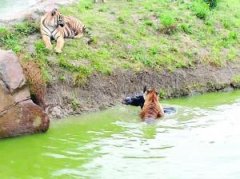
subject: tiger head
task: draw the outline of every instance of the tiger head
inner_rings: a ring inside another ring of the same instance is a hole
[[[64,20],[64,16],[57,10],[59,9],[54,8],[51,12],[51,25],[54,27],[59,27],[59,26],[63,27],[65,24]]]
[[[149,89],[147,90],[145,86],[144,89],[144,93],[143,97],[144,95],[144,100],[147,101],[158,101],[158,92],[156,92],[155,88]]]

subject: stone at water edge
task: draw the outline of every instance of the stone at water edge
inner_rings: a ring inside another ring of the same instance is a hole
[[[0,114],[0,138],[10,137],[17,136],[25,134],[30,134],[42,132],[46,132],[48,130],[49,124],[49,119],[46,113],[43,113],[42,109],[38,106],[34,104],[31,100],[28,100],[11,107],[2,114]]]
[[[23,71],[19,62],[16,56],[12,52],[0,50],[0,138],[17,136],[25,134],[29,134],[42,132],[46,132],[49,127],[49,118],[45,112],[38,105],[34,104],[30,98],[30,93],[28,88],[26,84],[26,80]]]

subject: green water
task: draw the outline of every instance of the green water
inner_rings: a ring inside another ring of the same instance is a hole
[[[240,121],[239,117],[240,101],[240,91],[227,93],[216,93],[193,97],[164,101],[165,106],[176,106],[177,110],[176,114],[168,115],[162,120],[155,124],[150,125],[139,121],[138,114],[140,109],[136,107],[122,106],[118,106],[102,112],[52,122],[50,129],[46,134],[43,134],[0,140],[0,179],[17,178],[23,179],[34,178],[60,178],[64,179],[79,178],[105,178],[109,179],[128,178],[145,179],[146,177],[150,178],[171,179],[203,179],[226,178],[235,179],[240,178]]]

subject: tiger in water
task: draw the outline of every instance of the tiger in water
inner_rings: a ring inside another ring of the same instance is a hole
[[[86,29],[85,25],[77,19],[73,17],[69,16],[64,16],[56,9],[54,9],[50,12],[48,12],[42,16],[40,24],[40,29],[42,37],[43,40],[46,46],[46,48],[51,50],[52,48],[51,40],[56,40],[57,42],[57,46],[56,44],[55,50],[57,53],[61,53],[64,45],[64,38],[81,38],[84,34],[85,33],[90,36],[89,32]]]
[[[152,120],[156,120],[154,119],[160,118],[164,116],[164,112],[163,108],[159,102],[158,95],[158,94],[155,89],[149,89],[151,90],[146,90],[145,94],[144,92],[144,97],[145,101],[143,107],[141,111],[140,116],[143,121]]]

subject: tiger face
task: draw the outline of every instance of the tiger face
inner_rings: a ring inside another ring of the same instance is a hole
[[[153,88],[151,89],[147,89],[147,88],[145,85],[143,91],[143,97],[145,101],[148,95],[149,96],[153,96],[148,94],[150,94],[150,93],[155,95],[158,96],[158,92],[155,92],[157,91]]]
[[[153,88],[154,89],[149,89],[144,92],[144,100],[147,101],[154,101],[152,100],[157,101],[158,101],[158,92],[155,92],[157,91]]]
[[[51,13],[51,14],[53,21],[55,27],[60,27],[58,26],[64,27],[65,24],[64,17],[56,8],[52,10]]]

